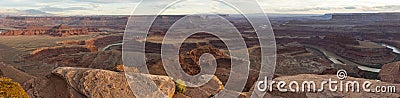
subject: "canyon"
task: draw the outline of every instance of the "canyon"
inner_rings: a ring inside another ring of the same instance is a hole
[[[123,31],[130,16],[118,15],[113,16],[91,16],[45,17],[11,16],[3,20],[4,32],[0,33],[0,63],[0,75],[10,78],[19,83],[29,96],[34,98],[41,97],[47,98],[66,97],[78,98],[83,97],[130,97],[135,96],[125,77],[125,72],[134,71],[139,72],[137,68],[124,65],[122,56],[124,51],[142,51],[140,50],[128,50],[140,47],[134,44],[121,43],[128,41],[123,38],[129,38],[129,41],[141,42],[145,43],[146,66],[149,70],[149,74],[135,74],[129,77],[146,77],[156,82],[157,87],[170,98],[195,97],[211,97],[223,90],[231,74],[236,73],[230,71],[232,66],[236,65],[231,62],[240,59],[232,57],[224,41],[213,35],[203,32],[192,35],[179,46],[174,43],[162,43],[168,29],[176,21],[185,16],[182,15],[168,15],[158,16],[152,26],[146,39],[141,36],[134,36],[124,37]],[[346,70],[348,75],[347,81],[371,81],[376,85],[393,85],[400,88],[398,79],[400,55],[389,48],[380,44],[386,44],[400,49],[399,25],[400,19],[397,19],[398,13],[365,13],[361,14],[329,14],[305,18],[293,17],[273,17],[271,21],[275,36],[276,44],[276,64],[274,81],[300,81],[311,80],[320,81],[331,78],[336,79],[336,72],[342,69]],[[179,48],[178,59],[181,68],[188,74],[195,75],[202,71],[200,57],[206,53],[211,54],[215,59],[217,63],[216,73],[212,75],[212,79],[205,85],[198,87],[183,87],[166,73],[161,57],[161,48],[163,46]],[[261,50],[256,33],[250,23],[242,17],[231,15],[220,15],[236,26],[245,41],[250,60],[249,74],[248,79],[243,90],[237,93],[242,97],[247,98],[251,96],[256,82],[259,77],[261,60]],[[289,93],[269,92],[263,97],[300,97],[304,98],[315,97],[400,97],[398,92],[387,94],[362,92],[358,93],[347,93],[323,91],[319,93],[306,92],[298,93]],[[150,16],[140,15],[143,20],[137,20],[138,24]],[[24,40],[30,40],[25,43],[16,43]],[[235,42],[239,39],[228,39]],[[328,15],[332,18],[324,18]],[[142,90],[132,89],[139,92]],[[124,44],[128,47],[122,48]],[[184,92],[180,91],[185,88]]]

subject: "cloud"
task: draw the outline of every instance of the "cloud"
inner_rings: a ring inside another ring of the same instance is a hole
[[[345,9],[356,9],[358,8],[353,6],[350,6],[346,7],[342,7]]]
[[[280,12],[307,12],[318,11],[329,12],[346,11],[355,12],[353,11],[366,12],[373,12],[390,11],[399,11],[400,7],[400,5],[386,5],[384,6],[353,6],[335,7],[317,7],[299,8],[284,8],[276,9],[273,11]]]
[[[49,15],[49,13],[38,10],[33,9],[30,9],[26,10],[22,10],[21,12],[32,15]]]
[[[81,10],[90,10],[90,9],[83,7],[73,7],[63,8],[53,7],[47,6],[39,9],[43,11],[54,12],[62,12],[66,11]]]
[[[15,16],[22,15],[37,16],[41,16],[46,15],[44,16],[54,15],[52,14],[38,10],[32,9],[23,10],[13,9],[1,9],[0,11],[0,15],[8,15]]]
[[[386,5],[384,6],[379,6],[369,7],[365,7],[364,6],[363,11],[398,11],[400,9],[400,5]]]
[[[281,9],[277,9],[274,11],[283,12],[288,12],[303,11],[308,11],[323,10],[329,10],[338,9],[340,8],[332,7],[315,7],[311,8],[299,8],[295,9],[293,8]]]
[[[84,2],[99,3],[136,3],[142,0],[73,0],[75,1]]]
[[[80,14],[89,15],[116,14],[131,14],[133,8],[137,5],[140,0],[0,0],[0,10],[5,9],[18,9],[19,11],[23,11],[27,10],[31,12],[37,11],[54,14],[65,15],[82,15]],[[388,0],[384,1],[380,0],[326,0],[323,2],[316,0],[287,0],[283,1],[265,0],[259,0],[261,5],[264,9],[265,12],[282,13],[297,13],[301,14],[303,13],[320,14],[324,13],[347,12],[375,12],[400,11],[400,0]],[[168,14],[170,13],[175,14],[212,12],[235,13],[237,12],[233,10],[228,6],[225,6],[222,4],[207,1],[216,1],[214,0],[184,0],[183,4],[179,4],[169,7],[165,13]],[[151,9],[165,7],[161,4],[167,1],[165,0],[142,0],[146,2],[150,2],[143,5],[148,9]],[[248,2],[244,0],[235,0],[232,2],[237,2],[242,4],[246,6]],[[143,15],[149,12],[143,11]],[[253,6],[252,4],[247,6]],[[34,12],[39,13],[41,12]]]

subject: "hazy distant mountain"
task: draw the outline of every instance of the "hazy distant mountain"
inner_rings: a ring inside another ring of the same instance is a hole
[[[259,13],[255,14],[248,14],[249,16],[256,17],[264,17],[264,15],[267,15],[269,19],[277,20],[275,19],[282,20],[309,20],[309,19],[313,20],[315,19],[320,20],[324,20],[331,19],[332,14],[288,14],[272,13],[268,13],[264,14]],[[228,16],[232,17],[242,17],[242,15],[236,14],[232,14]]]
[[[54,14],[47,13],[39,10],[31,9],[26,10],[10,9],[0,9],[0,15],[3,16],[51,16]]]

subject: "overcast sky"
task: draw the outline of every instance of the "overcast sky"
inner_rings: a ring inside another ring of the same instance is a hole
[[[0,0],[0,11],[19,10],[26,10],[44,12],[52,14],[61,15],[129,15],[140,0]],[[336,13],[365,12],[400,12],[400,0],[259,0],[260,4],[263,8],[265,13],[274,13],[297,14],[313,14]],[[186,14],[195,12],[200,13],[214,12],[217,13],[221,12],[224,13],[235,13],[235,11],[231,9],[224,4],[211,0],[189,0],[177,4],[167,10],[164,14]],[[150,9],[156,7],[162,7],[159,5],[162,0],[146,0],[154,2],[145,6]],[[244,2],[247,0],[239,1],[240,2]]]

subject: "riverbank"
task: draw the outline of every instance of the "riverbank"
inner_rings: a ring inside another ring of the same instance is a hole
[[[309,45],[305,45],[306,48],[312,49],[319,52],[325,56],[325,57],[331,61],[336,64],[345,65],[354,65],[359,67],[357,68],[364,71],[364,78],[371,79],[378,79],[378,73],[379,73],[381,69],[377,68],[372,68],[364,65],[358,64],[343,58],[335,54],[324,49],[317,46]]]
[[[400,54],[400,50],[397,48],[393,46],[386,44],[381,43],[381,45],[388,48],[393,50],[394,53]]]

